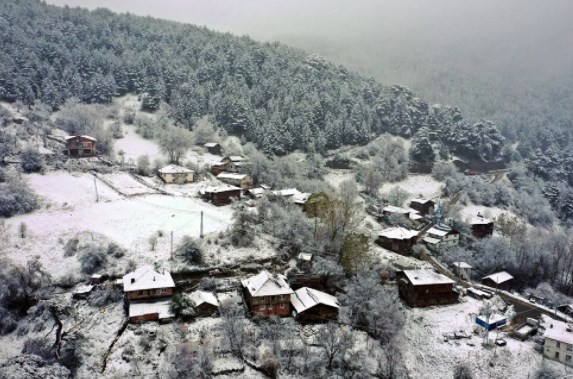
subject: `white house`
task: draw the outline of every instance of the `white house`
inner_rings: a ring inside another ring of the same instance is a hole
[[[194,176],[194,172],[191,170],[181,166],[173,164],[171,164],[158,170],[160,176],[165,183],[188,183],[193,182]]]
[[[456,274],[462,279],[467,281],[471,280],[471,274],[472,266],[471,266],[465,262],[459,261],[453,263],[454,267],[456,267]]]
[[[561,321],[551,319],[550,318],[543,336],[544,340],[543,354],[547,358],[561,362],[569,366],[573,366],[573,330],[571,325]]]
[[[426,235],[423,239],[428,246],[438,250],[444,247],[458,246],[459,242],[459,233],[448,226],[444,225],[435,225],[429,229],[426,233]]]
[[[232,173],[228,172],[224,172],[217,175],[217,179],[218,179],[227,184],[239,187],[242,189],[250,189],[253,185],[253,179],[250,175],[246,174]]]

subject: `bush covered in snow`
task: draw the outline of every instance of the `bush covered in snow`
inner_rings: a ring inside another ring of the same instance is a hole
[[[16,214],[27,213],[36,209],[39,205],[38,201],[35,195],[24,181],[14,176],[7,176],[5,181],[0,183],[0,217],[10,217]]]
[[[20,157],[21,162],[20,163],[22,168],[26,173],[39,172],[43,170],[44,166],[44,162],[43,158],[37,149],[31,147],[27,147],[21,152]]]
[[[190,264],[199,264],[203,263],[203,250],[200,242],[187,235],[183,237],[183,238],[180,244],[177,249],[178,255],[186,262]]]
[[[105,269],[108,263],[108,257],[105,248],[101,246],[90,245],[84,248],[82,253],[78,256],[79,262],[80,260],[81,271],[86,274],[92,274],[101,270]]]

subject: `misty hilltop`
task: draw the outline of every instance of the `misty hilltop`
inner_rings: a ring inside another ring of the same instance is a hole
[[[499,160],[504,140],[492,122],[466,122],[456,108],[430,105],[403,86],[386,86],[313,55],[275,43],[259,43],[245,37],[237,37],[189,25],[126,14],[118,15],[106,10],[91,11],[50,6],[37,1],[4,1],[0,7],[3,16],[0,21],[2,55],[0,65],[0,100],[30,104],[39,100],[56,110],[68,99],[77,98],[86,103],[109,103],[113,97],[135,92],[143,98],[143,110],[154,112],[165,102],[169,113],[182,127],[190,128],[203,115],[213,115],[218,126],[230,133],[254,142],[264,152],[282,155],[298,149],[321,153],[344,145],[365,144],[384,132],[407,137],[419,136],[463,157],[488,162]]]

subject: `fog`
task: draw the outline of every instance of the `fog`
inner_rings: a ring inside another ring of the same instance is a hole
[[[410,87],[432,101],[456,104],[469,114],[496,113],[495,101],[485,99],[492,91],[505,98],[518,97],[526,90],[573,85],[573,1],[565,0],[538,1],[526,0],[430,0],[311,0],[218,0],[48,0],[50,4],[79,6],[90,8],[105,7],[118,12],[127,12],[207,26],[214,29],[241,35],[246,34],[258,40],[279,41],[317,53],[360,72],[373,76],[387,84],[399,83]],[[514,105],[508,105],[507,113]]]

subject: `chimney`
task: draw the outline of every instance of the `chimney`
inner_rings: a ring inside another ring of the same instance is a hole
[[[155,281],[155,276],[153,276],[153,281]]]
[[[135,281],[135,278],[131,278],[131,283],[132,285]]]

